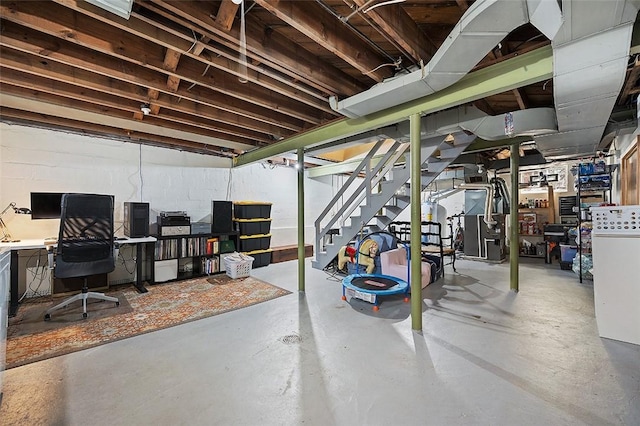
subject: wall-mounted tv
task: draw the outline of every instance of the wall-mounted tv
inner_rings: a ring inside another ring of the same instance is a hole
[[[31,219],[53,219],[60,218],[61,212],[61,200],[63,193],[37,192],[31,192]]]

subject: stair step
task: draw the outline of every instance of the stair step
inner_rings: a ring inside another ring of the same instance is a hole
[[[348,221],[349,226],[345,226],[340,229],[340,234],[333,236],[333,245],[325,244],[322,253],[318,252],[315,261],[311,263],[316,268],[323,268],[333,260],[341,247],[347,244],[360,233],[364,221],[371,222],[368,226],[369,231],[374,232],[385,228],[405,209],[410,205],[411,197],[406,189],[411,187],[405,184],[410,180],[409,159],[411,154],[407,151],[400,158],[405,158],[405,163],[401,165],[397,164],[387,173],[384,180],[379,185],[380,191],[372,194],[360,208],[360,213],[350,217]],[[468,144],[464,137],[452,144],[445,143],[440,139],[434,139],[421,145],[420,152],[422,162],[420,167],[424,169],[421,173],[420,186],[422,188],[434,181],[443,170],[455,160]],[[323,242],[316,241],[319,245]],[[378,214],[382,210],[384,214]]]
[[[375,218],[379,223],[383,225],[382,228],[386,228],[393,220],[394,219],[387,217],[389,216],[375,216]]]

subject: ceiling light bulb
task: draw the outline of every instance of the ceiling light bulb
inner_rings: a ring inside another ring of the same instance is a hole
[[[140,109],[144,115],[148,115],[151,113],[151,109],[149,104],[142,104]]]
[[[232,0],[233,3],[237,5],[240,5],[242,2],[242,0]]]

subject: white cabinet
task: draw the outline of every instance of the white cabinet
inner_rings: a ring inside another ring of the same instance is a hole
[[[10,280],[10,249],[4,252],[0,252],[0,404],[2,400],[2,388],[4,371],[6,356],[6,339],[8,323],[8,309]]]
[[[640,206],[616,206],[612,207],[591,207],[593,223],[592,242],[595,312],[599,335],[603,337],[640,345],[640,274]]]

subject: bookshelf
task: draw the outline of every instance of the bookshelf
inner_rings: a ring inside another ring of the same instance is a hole
[[[198,234],[176,236],[157,236],[157,241],[155,247],[155,282],[163,282],[186,279],[219,273],[225,271],[221,266],[221,255],[228,252],[232,252],[238,245],[238,232],[222,233]]]

